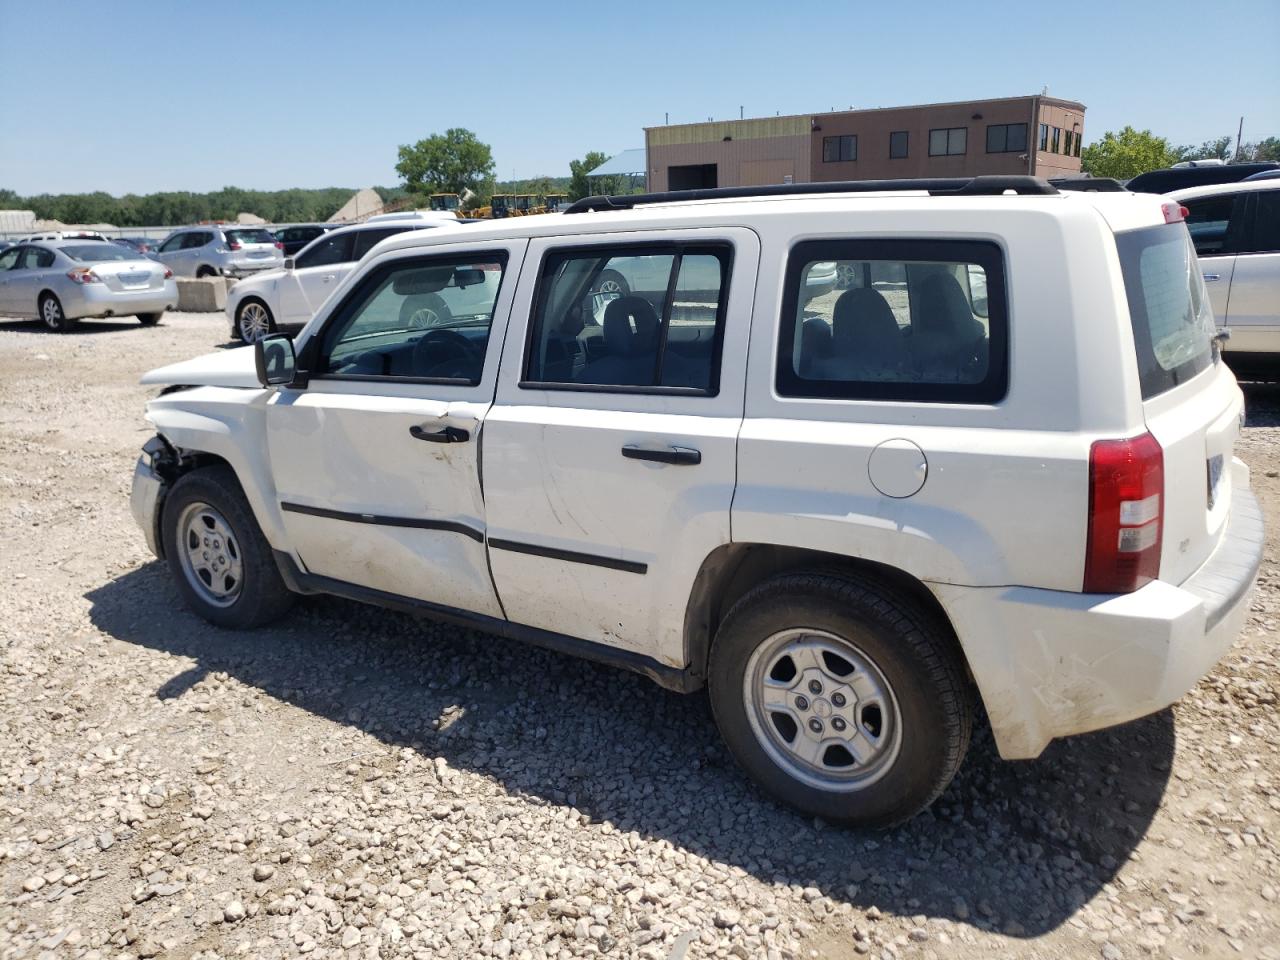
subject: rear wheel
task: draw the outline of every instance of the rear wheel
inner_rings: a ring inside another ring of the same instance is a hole
[[[264,302],[256,299],[246,299],[236,310],[236,332],[240,339],[247,344],[253,344],[275,330],[274,320],[269,309]]]
[[[154,326],[158,324],[164,315],[164,310],[159,312],[139,314],[135,316],[143,326]]]
[[[776,577],[754,588],[735,604],[718,631],[712,648],[708,681],[712,706],[720,731],[740,764],[769,794],[807,814],[835,822],[866,826],[887,826],[906,820],[926,807],[944,790],[958,769],[970,737],[973,712],[961,662],[945,630],[932,615],[887,583],[854,575],[799,573]]]
[[[40,317],[49,330],[60,333],[68,331],[76,322],[66,317],[61,304],[57,296],[51,293],[46,293],[41,296],[38,304]]]
[[[174,485],[164,504],[161,527],[167,562],[188,607],[215,625],[231,628],[249,628],[269,623],[284,614],[295,600],[281,578],[268,545],[233,472],[223,465],[186,473]]]

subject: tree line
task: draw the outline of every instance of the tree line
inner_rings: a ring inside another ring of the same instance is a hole
[[[261,191],[226,187],[218,191],[207,193],[178,191],[116,197],[101,191],[83,194],[44,194],[23,197],[9,189],[0,189],[0,209],[32,210],[38,219],[51,219],[71,224],[105,223],[123,227],[138,226],[177,226],[201,221],[234,220],[240,212],[253,213],[273,223],[325,221],[340,209],[355,192],[353,188],[291,189],[275,191]],[[404,193],[403,188],[376,188],[385,200]]]

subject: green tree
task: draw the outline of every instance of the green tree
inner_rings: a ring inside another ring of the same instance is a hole
[[[1179,159],[1179,153],[1165,138],[1156,136],[1149,130],[1138,131],[1129,125],[1117,133],[1108,131],[1101,139],[1084,148],[1082,152],[1082,170],[1095,176],[1127,180],[1149,170],[1166,168]]]
[[[1199,146],[1186,145],[1178,148],[1179,161],[1211,159],[1231,160],[1233,155],[1231,148],[1234,138],[1230,136],[1225,136],[1210,141],[1206,141]]]
[[[1247,143],[1242,146],[1240,152],[1240,159],[1247,161],[1280,161],[1280,137],[1272,136],[1255,143]]]
[[[581,160],[570,161],[571,176],[567,192],[570,200],[576,200],[594,194],[615,195],[627,192],[623,177],[616,175],[609,175],[592,178],[593,182],[588,183],[588,174],[609,159],[608,155],[598,151],[591,151]]]
[[[399,146],[396,170],[405,181],[405,185],[412,194],[422,195],[438,192],[462,193],[467,190],[480,194],[493,178],[494,166],[491,148],[477,139],[475,133],[463,128],[451,128],[443,134],[435,134],[414,144]]]

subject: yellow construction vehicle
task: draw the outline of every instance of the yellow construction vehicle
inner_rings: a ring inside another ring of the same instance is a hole
[[[567,194],[548,194],[543,199],[544,201],[543,206],[544,212],[557,212],[562,208],[567,206],[568,199]]]
[[[461,205],[461,199],[458,194],[450,193],[436,193],[430,195],[429,202],[429,207],[433,211],[459,212]]]
[[[516,199],[515,195],[505,194],[494,194],[491,199],[491,216],[494,218],[504,218],[509,216],[520,215],[513,212]]]

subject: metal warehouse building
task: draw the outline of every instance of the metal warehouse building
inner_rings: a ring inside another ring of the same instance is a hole
[[[1049,178],[1079,173],[1085,107],[1081,103],[1039,95],[1023,97],[662,126],[646,128],[647,188],[652,191],[824,181],[965,176],[988,174],[1029,174]]]

